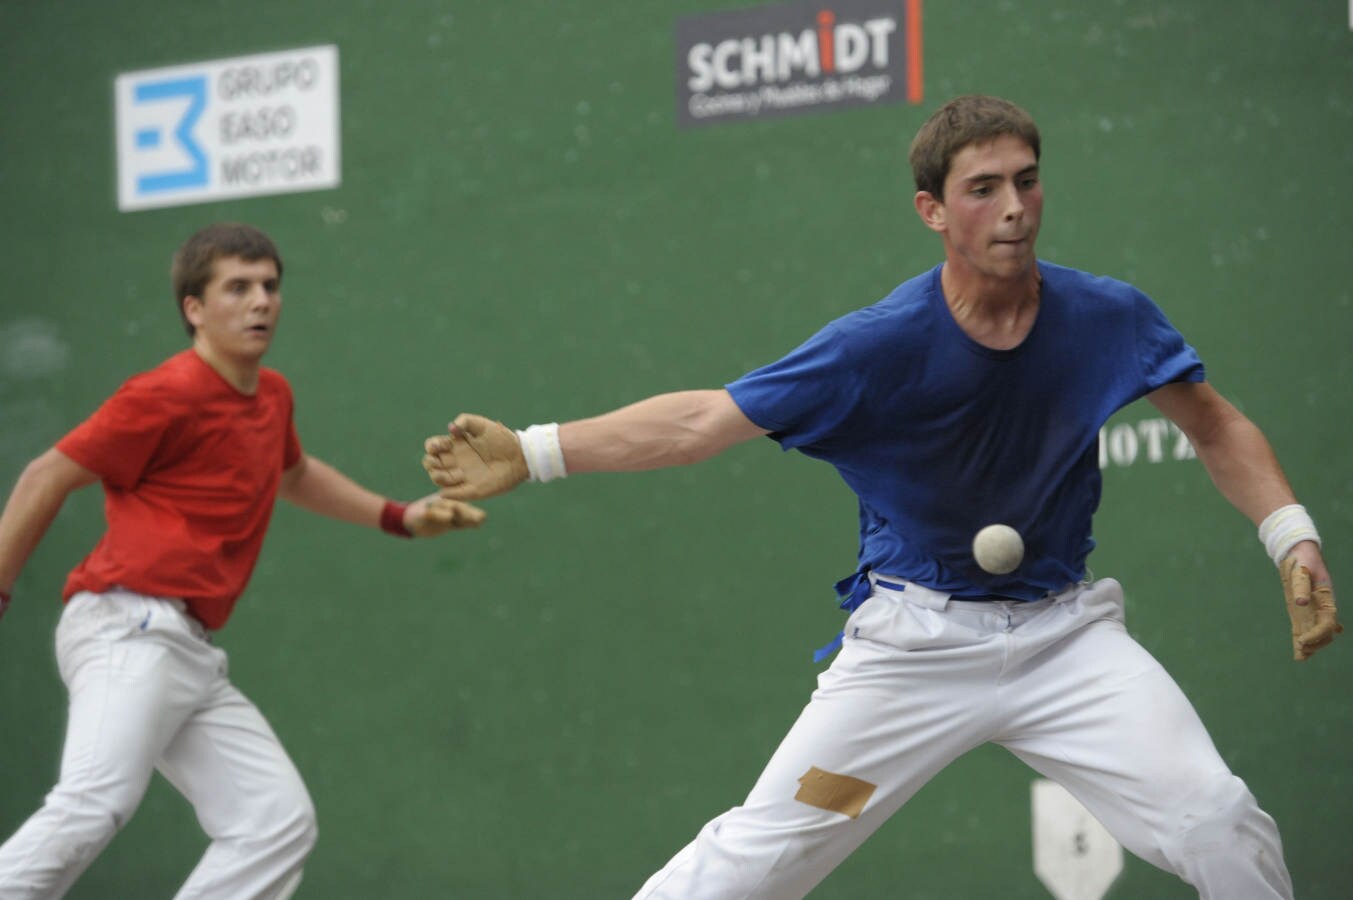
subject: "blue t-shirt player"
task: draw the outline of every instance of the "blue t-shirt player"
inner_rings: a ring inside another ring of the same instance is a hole
[[[445,496],[469,500],[578,473],[635,471],[696,462],[761,435],[833,465],[858,498],[861,542],[854,572],[836,584],[849,615],[833,662],[743,802],[712,819],[635,896],[642,899],[802,898],[946,764],[983,743],[998,744],[1071,793],[1130,851],[1193,886],[1203,900],[1290,900],[1293,895],[1277,826],[1223,760],[1192,706],[1167,671],[1126,631],[1122,588],[1116,580],[1090,578],[1086,567],[1101,490],[1097,440],[1105,420],[1128,403],[1145,397],[1186,436],[1223,496],[1253,522],[1281,577],[1298,661],[1329,644],[1339,631],[1333,591],[1313,521],[1297,500],[1263,433],[1207,382],[1198,356],[1150,298],[1126,283],[1041,261],[1034,252],[1043,210],[1039,132],[1027,111],[998,97],[964,96],[945,104],[922,125],[911,146],[915,212],[944,245],[944,263],[904,283],[880,302],[834,321],[785,357],[717,389],[664,393],[591,418],[514,430],[486,417],[461,413],[446,434],[427,439],[424,465]],[[1021,533],[1025,555],[1007,575],[988,574],[974,560],[974,535],[995,522]],[[1005,877],[993,871],[989,894],[1001,892]],[[1241,607],[1249,597],[1227,597],[1226,606]]]

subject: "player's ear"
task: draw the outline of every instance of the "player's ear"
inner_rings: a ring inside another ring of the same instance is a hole
[[[945,207],[943,201],[937,198],[930,191],[918,191],[914,198],[914,204],[917,212],[925,225],[932,230],[938,232],[944,231],[946,226],[945,213]]]
[[[202,326],[203,302],[199,297],[192,295],[187,295],[182,302],[182,306],[185,319],[195,328]]]

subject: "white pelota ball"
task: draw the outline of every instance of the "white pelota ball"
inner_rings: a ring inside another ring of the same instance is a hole
[[[1010,526],[1002,524],[992,524],[981,529],[976,535],[973,542],[973,556],[980,567],[987,572],[993,574],[1007,574],[1015,570],[1022,561],[1024,553],[1024,545],[1020,534]]]

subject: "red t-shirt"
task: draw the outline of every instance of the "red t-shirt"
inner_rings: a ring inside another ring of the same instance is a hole
[[[90,417],[56,444],[58,450],[102,478],[108,529],[91,553],[68,575],[64,599],[82,590],[101,592],[117,585],[148,595],[184,599],[192,613],[210,629],[223,627],[254,568],[271,515],[282,472],[299,461],[302,453],[293,420],[293,399],[289,385],[278,372],[262,368],[257,392],[250,397],[237,391],[190,349],[129,380]]]

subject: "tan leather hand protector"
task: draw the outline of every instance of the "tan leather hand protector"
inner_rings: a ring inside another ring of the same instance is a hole
[[[481,499],[506,492],[528,479],[529,471],[517,434],[502,423],[472,414],[461,414],[455,421],[450,435],[430,437],[425,443],[424,467],[444,498],[459,500]]]
[[[412,526],[413,534],[418,537],[434,536],[445,532],[479,527],[486,520],[486,513],[480,508],[467,503],[433,495],[422,509],[422,515]]]
[[[1293,657],[1297,661],[1304,661],[1320,649],[1332,642],[1335,636],[1343,631],[1343,626],[1337,621],[1337,610],[1331,585],[1313,586],[1311,572],[1299,563],[1295,556],[1289,555],[1283,559],[1279,569],[1284,591],[1288,614],[1292,624]]]

